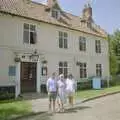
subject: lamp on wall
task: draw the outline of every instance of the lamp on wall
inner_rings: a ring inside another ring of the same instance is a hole
[[[30,60],[34,61],[38,61],[39,59],[39,55],[36,48],[34,52],[35,53],[33,53],[29,56]]]

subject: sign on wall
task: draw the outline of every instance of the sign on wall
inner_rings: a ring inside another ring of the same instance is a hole
[[[9,76],[16,76],[16,66],[9,66],[9,74],[8,72]]]

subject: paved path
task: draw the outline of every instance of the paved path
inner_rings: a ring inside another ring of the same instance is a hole
[[[48,110],[48,98],[43,98],[45,99],[38,99],[30,101],[32,105],[32,110],[34,113],[41,112],[47,112]],[[80,104],[82,100],[78,99],[75,101],[74,100],[74,104]],[[68,104],[64,105],[67,106],[68,106]]]
[[[20,120],[120,120],[120,94],[116,94],[116,95],[109,96],[102,98],[87,102],[88,103],[83,103],[78,106],[77,106],[73,109],[69,109],[64,113],[59,113],[52,115],[47,114],[39,115],[38,115],[31,117],[23,119]]]

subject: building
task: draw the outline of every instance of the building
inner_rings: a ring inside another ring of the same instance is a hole
[[[92,17],[92,7],[88,4],[84,6],[83,12],[81,17],[73,15],[62,10],[57,1],[58,0],[48,0],[46,5],[45,5],[27,0],[2,0],[0,3],[0,86],[1,90],[14,89],[17,97],[20,93],[31,92],[41,92],[46,82],[46,79],[54,72],[60,73],[64,73],[65,77],[70,73],[73,73],[75,79],[79,82],[89,77],[94,76],[99,76],[103,78],[109,76],[109,65],[108,46],[108,42],[106,39],[107,34],[100,26],[96,25]]]

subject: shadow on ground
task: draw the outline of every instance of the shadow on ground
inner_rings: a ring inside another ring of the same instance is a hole
[[[17,120],[52,120],[52,116],[54,116],[54,114],[45,112],[40,113],[42,112],[39,113],[30,115],[31,116],[22,117],[24,118],[14,119]],[[64,113],[55,113],[58,114],[67,114],[76,113],[80,110],[90,109],[92,107],[86,106],[79,106],[77,107],[66,109]]]
[[[67,109],[66,108],[64,113],[60,113],[60,114],[64,114],[69,113],[67,114],[72,113],[77,113],[79,109],[80,110],[89,109],[92,107],[86,106],[80,106],[76,107]]]

